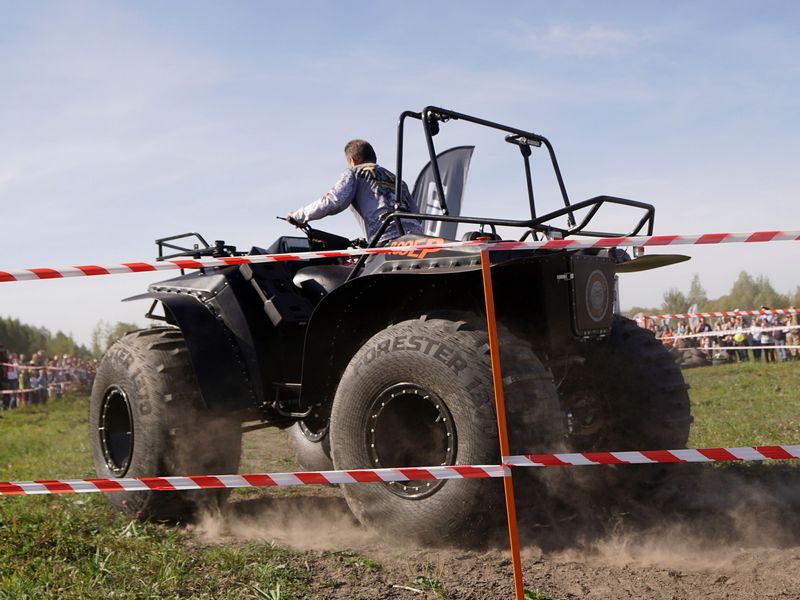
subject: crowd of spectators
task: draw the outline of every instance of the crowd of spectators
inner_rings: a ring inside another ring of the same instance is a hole
[[[800,314],[789,315],[763,314],[751,317],[740,315],[710,319],[699,317],[688,320],[671,321],[649,318],[639,319],[639,325],[653,331],[656,337],[667,347],[680,351],[696,348],[703,352],[709,360],[724,362],[746,361],[750,360],[772,362],[791,360],[800,360]]]
[[[57,398],[68,392],[75,391],[85,392],[90,389],[96,371],[97,360],[83,359],[65,354],[51,358],[42,350],[36,352],[30,357],[0,345],[0,411],[30,405],[46,403],[50,398]]]

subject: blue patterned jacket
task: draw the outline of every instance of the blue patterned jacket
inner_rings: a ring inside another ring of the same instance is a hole
[[[334,186],[318,200],[292,213],[291,217],[301,224],[341,212],[350,206],[368,240],[372,239],[379,229],[383,221],[382,216],[394,210],[396,177],[393,173],[374,163],[365,163],[346,169]],[[409,219],[401,219],[405,233],[420,234],[424,233],[420,221]],[[400,203],[400,210],[407,211],[414,210],[410,194],[405,183],[402,184],[403,197]],[[391,224],[379,241],[379,245],[385,244],[398,236],[397,228]]]

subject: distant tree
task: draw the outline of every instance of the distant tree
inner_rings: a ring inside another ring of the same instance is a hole
[[[41,349],[45,348],[50,335],[46,329],[32,326],[21,323],[18,319],[12,319],[0,319],[0,342],[10,349],[29,355]]]
[[[656,315],[661,313],[661,308],[655,307],[647,307],[633,306],[623,314],[629,318],[633,318],[636,314],[641,313],[644,315]]]
[[[70,336],[65,334],[59,330],[47,343],[45,347],[46,353],[50,356],[55,356],[65,354],[84,358],[88,358],[90,354],[89,350],[84,346],[77,344],[75,340]]]
[[[91,335],[91,352],[94,357],[101,357],[105,350],[105,341],[109,325],[105,320],[100,320],[93,329]]]
[[[707,294],[702,285],[698,274],[694,274],[690,284],[688,295],[685,297],[688,305],[698,304],[698,311],[703,311],[708,303],[708,299]]]
[[[731,304],[730,308],[750,309],[755,307],[755,300],[758,290],[755,280],[746,271],[742,271],[732,286],[728,299]]]
[[[640,312],[645,314],[666,313],[685,313],[691,305],[697,304],[699,312],[741,309],[757,309],[764,305],[771,308],[800,307],[800,285],[785,294],[777,292],[766,275],[754,277],[742,270],[732,285],[729,293],[716,299],[709,299],[697,273],[691,280],[688,293],[684,294],[677,288],[670,288],[663,296],[663,303],[661,309],[636,307],[626,311],[626,315],[631,317]]]
[[[141,327],[133,323],[121,322],[117,322],[113,325],[101,319],[96,325],[91,335],[92,351],[92,355],[99,358],[118,340],[126,334],[126,333],[140,328]]]
[[[671,288],[666,292],[664,293],[663,300],[662,309],[664,313],[674,314],[675,313],[685,313],[689,306],[687,298],[678,288]]]
[[[106,338],[106,349],[107,349],[128,332],[140,329],[140,326],[133,323],[122,322],[118,322],[113,326],[112,326]]]
[[[790,299],[790,306],[797,308],[800,304],[800,285],[789,295]]]
[[[786,307],[790,302],[789,297],[776,291],[767,277],[761,274],[756,281],[756,294],[753,301],[753,308],[757,308],[761,306],[766,306],[772,308]]]

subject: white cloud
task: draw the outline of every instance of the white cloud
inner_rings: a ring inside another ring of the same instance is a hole
[[[622,54],[633,50],[643,39],[641,35],[600,24],[593,24],[586,27],[580,27],[569,24],[553,24],[546,29],[521,26],[514,31],[504,30],[497,32],[497,37],[514,48],[546,56],[558,56],[591,57]]]

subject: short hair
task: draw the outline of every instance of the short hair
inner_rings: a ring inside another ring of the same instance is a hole
[[[353,160],[355,164],[369,163],[373,163],[377,162],[376,154],[372,146],[367,141],[359,139],[355,139],[350,141],[345,145],[344,152],[347,158]]]

